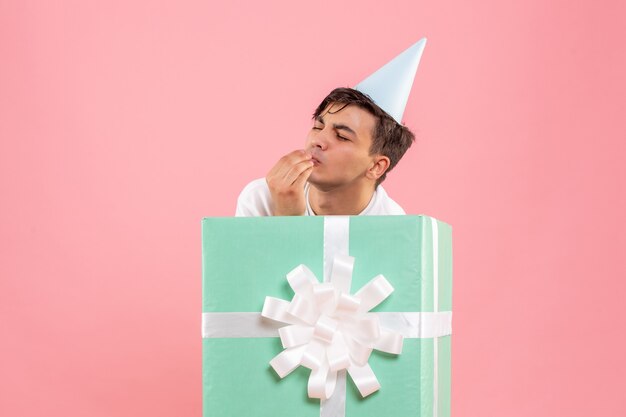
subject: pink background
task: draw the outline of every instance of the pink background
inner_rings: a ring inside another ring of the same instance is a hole
[[[245,7],[206,2],[124,1],[0,1],[0,416],[200,416],[201,410],[200,273],[200,218],[233,215],[237,194],[250,179],[263,176],[279,156],[302,145],[314,106],[335,86],[353,85],[423,35],[429,39],[404,119],[419,139],[384,185],[407,212],[433,215],[454,225],[455,264],[452,414],[456,416],[554,416],[625,415],[625,255],[626,57],[623,1],[482,1],[420,2],[340,1],[251,3]]]

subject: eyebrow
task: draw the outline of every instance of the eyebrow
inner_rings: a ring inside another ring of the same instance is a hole
[[[347,132],[357,137],[357,135],[355,131],[348,126],[343,124],[333,124],[333,128],[336,130],[342,130]],[[325,124],[323,117],[321,115],[316,118],[316,120],[320,123]]]
[[[334,129],[339,130],[343,130],[347,132],[353,134],[351,135],[357,136],[355,131],[349,127],[345,125],[341,124],[333,124]]]

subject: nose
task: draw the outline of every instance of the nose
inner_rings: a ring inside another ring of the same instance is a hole
[[[321,130],[312,130],[310,137],[310,148],[318,148],[324,152],[328,147],[328,134],[325,128]]]

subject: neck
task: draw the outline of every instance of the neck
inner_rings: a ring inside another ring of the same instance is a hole
[[[327,189],[321,189],[310,183],[309,196],[309,204],[316,215],[358,215],[365,209],[371,200],[375,190],[375,184],[367,184],[362,187],[342,187]]]

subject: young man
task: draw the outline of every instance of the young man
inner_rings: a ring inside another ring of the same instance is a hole
[[[307,136],[304,149],[291,152],[279,160],[264,178],[256,180],[247,185],[239,196],[236,216],[304,215],[367,215],[405,214],[401,207],[389,197],[381,185],[388,171],[394,167],[414,141],[414,136],[409,129],[401,125],[381,109],[366,95],[354,89],[339,88],[332,91],[315,110],[313,127]]]
[[[336,88],[318,106],[313,116],[313,126],[306,139],[304,149],[293,151],[279,160],[264,178],[255,180],[246,186],[238,198],[236,216],[337,215],[390,215],[405,214],[404,210],[390,198],[380,184],[414,141],[414,134],[400,123],[425,42],[423,38],[354,88]]]

